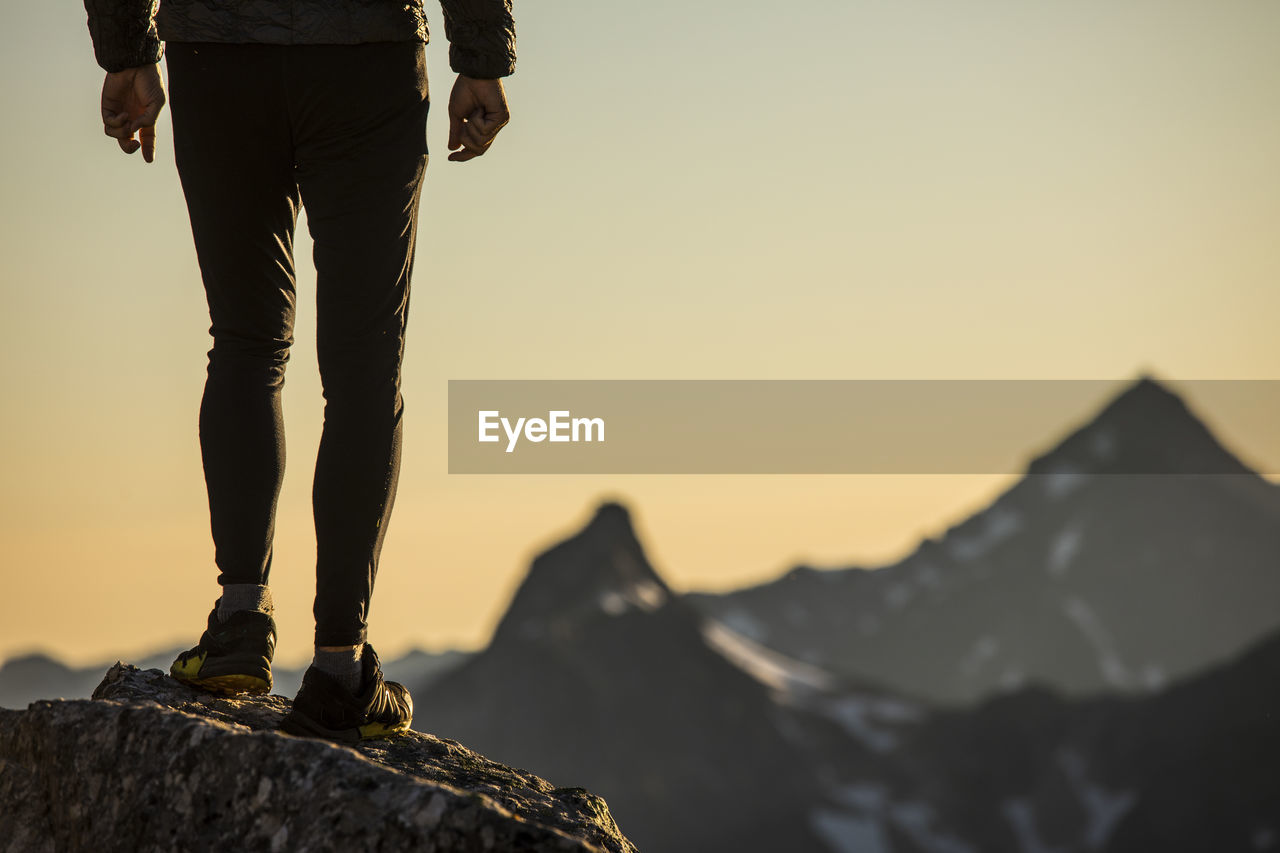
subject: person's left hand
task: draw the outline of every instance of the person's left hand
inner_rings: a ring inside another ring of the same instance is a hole
[[[510,116],[501,78],[481,79],[458,75],[451,93],[448,108],[450,123],[448,147],[452,153],[448,157],[449,161],[463,162],[482,155],[488,150],[497,134],[509,122]]]
[[[141,148],[144,162],[153,163],[156,137],[155,123],[166,102],[165,92],[158,64],[153,64],[107,73],[101,96],[101,109],[105,135],[116,138],[122,151],[130,155]]]

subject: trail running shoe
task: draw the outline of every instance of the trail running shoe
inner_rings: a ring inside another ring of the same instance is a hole
[[[272,686],[271,665],[276,639],[275,622],[270,614],[256,611],[235,611],[224,622],[218,619],[218,609],[216,604],[209,617],[208,625],[199,642],[195,647],[180,654],[171,667],[170,673],[176,680],[204,690],[225,695],[268,693]]]
[[[306,737],[318,737],[345,743],[355,743],[367,739],[385,737],[408,730],[412,720],[413,704],[408,690],[401,684],[384,680],[379,660],[372,646],[365,644],[362,655],[363,690],[354,695],[329,674],[313,666],[305,672],[302,684],[282,725],[283,732]]]

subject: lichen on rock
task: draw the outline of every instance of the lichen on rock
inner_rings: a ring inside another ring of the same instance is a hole
[[[34,702],[26,711],[0,710],[0,835],[20,850],[170,850],[237,849],[260,850],[586,851],[635,853],[635,847],[622,835],[603,800],[579,788],[557,788],[535,775],[494,762],[453,741],[415,732],[349,747],[286,735],[276,730],[290,702],[282,697],[232,698],[214,696],[183,686],[159,671],[118,664],[110,669],[90,700]]]

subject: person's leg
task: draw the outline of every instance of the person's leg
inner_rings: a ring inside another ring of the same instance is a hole
[[[258,45],[170,44],[166,48],[175,159],[185,196],[210,315],[213,341],[199,416],[199,432],[221,597],[197,646],[179,655],[169,670],[175,678],[203,689],[226,693],[269,692],[276,630],[266,585],[271,564],[275,512],[285,461],[280,393],[293,332],[295,293],[292,241],[300,199],[293,177],[292,141],[283,98],[280,50]]]
[[[313,490],[317,548],[317,585],[315,603],[317,662],[326,651],[350,662],[349,673],[358,678],[360,648],[366,638],[369,604],[399,475],[403,406],[401,376],[421,185],[427,163],[426,122],[429,101],[423,46],[413,42],[344,46],[297,46],[290,48],[290,101],[295,122],[298,181],[312,237],[317,275],[317,351],[326,404]]]
[[[269,599],[262,596],[271,565],[276,506],[285,466],[285,444],[280,394],[293,333],[295,298],[293,239],[300,199],[293,173],[292,141],[283,89],[283,50],[274,46],[169,43],[167,53],[176,165],[182,182],[210,314],[213,341],[199,417],[199,431],[217,565],[226,609],[270,609]]]
[[[281,725],[285,732],[354,742],[407,730],[412,720],[412,699],[403,685],[384,680],[376,653],[365,641],[370,598],[398,481],[403,406],[400,384],[420,191],[427,160],[425,128],[429,97],[421,44],[292,47],[298,178],[315,247],[318,316],[317,347],[326,403],[324,425],[313,490],[317,542],[316,657]]]

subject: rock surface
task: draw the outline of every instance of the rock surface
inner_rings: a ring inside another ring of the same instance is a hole
[[[282,734],[276,730],[289,702],[278,696],[240,700],[213,696],[182,686],[159,671],[118,664],[110,669],[91,700],[36,702],[24,711],[0,710],[0,838],[20,850],[170,850],[239,849],[262,850],[586,851],[634,853],[635,847],[621,834],[604,801],[580,788],[557,788],[532,774],[493,762],[453,741],[415,732],[350,748]]]

